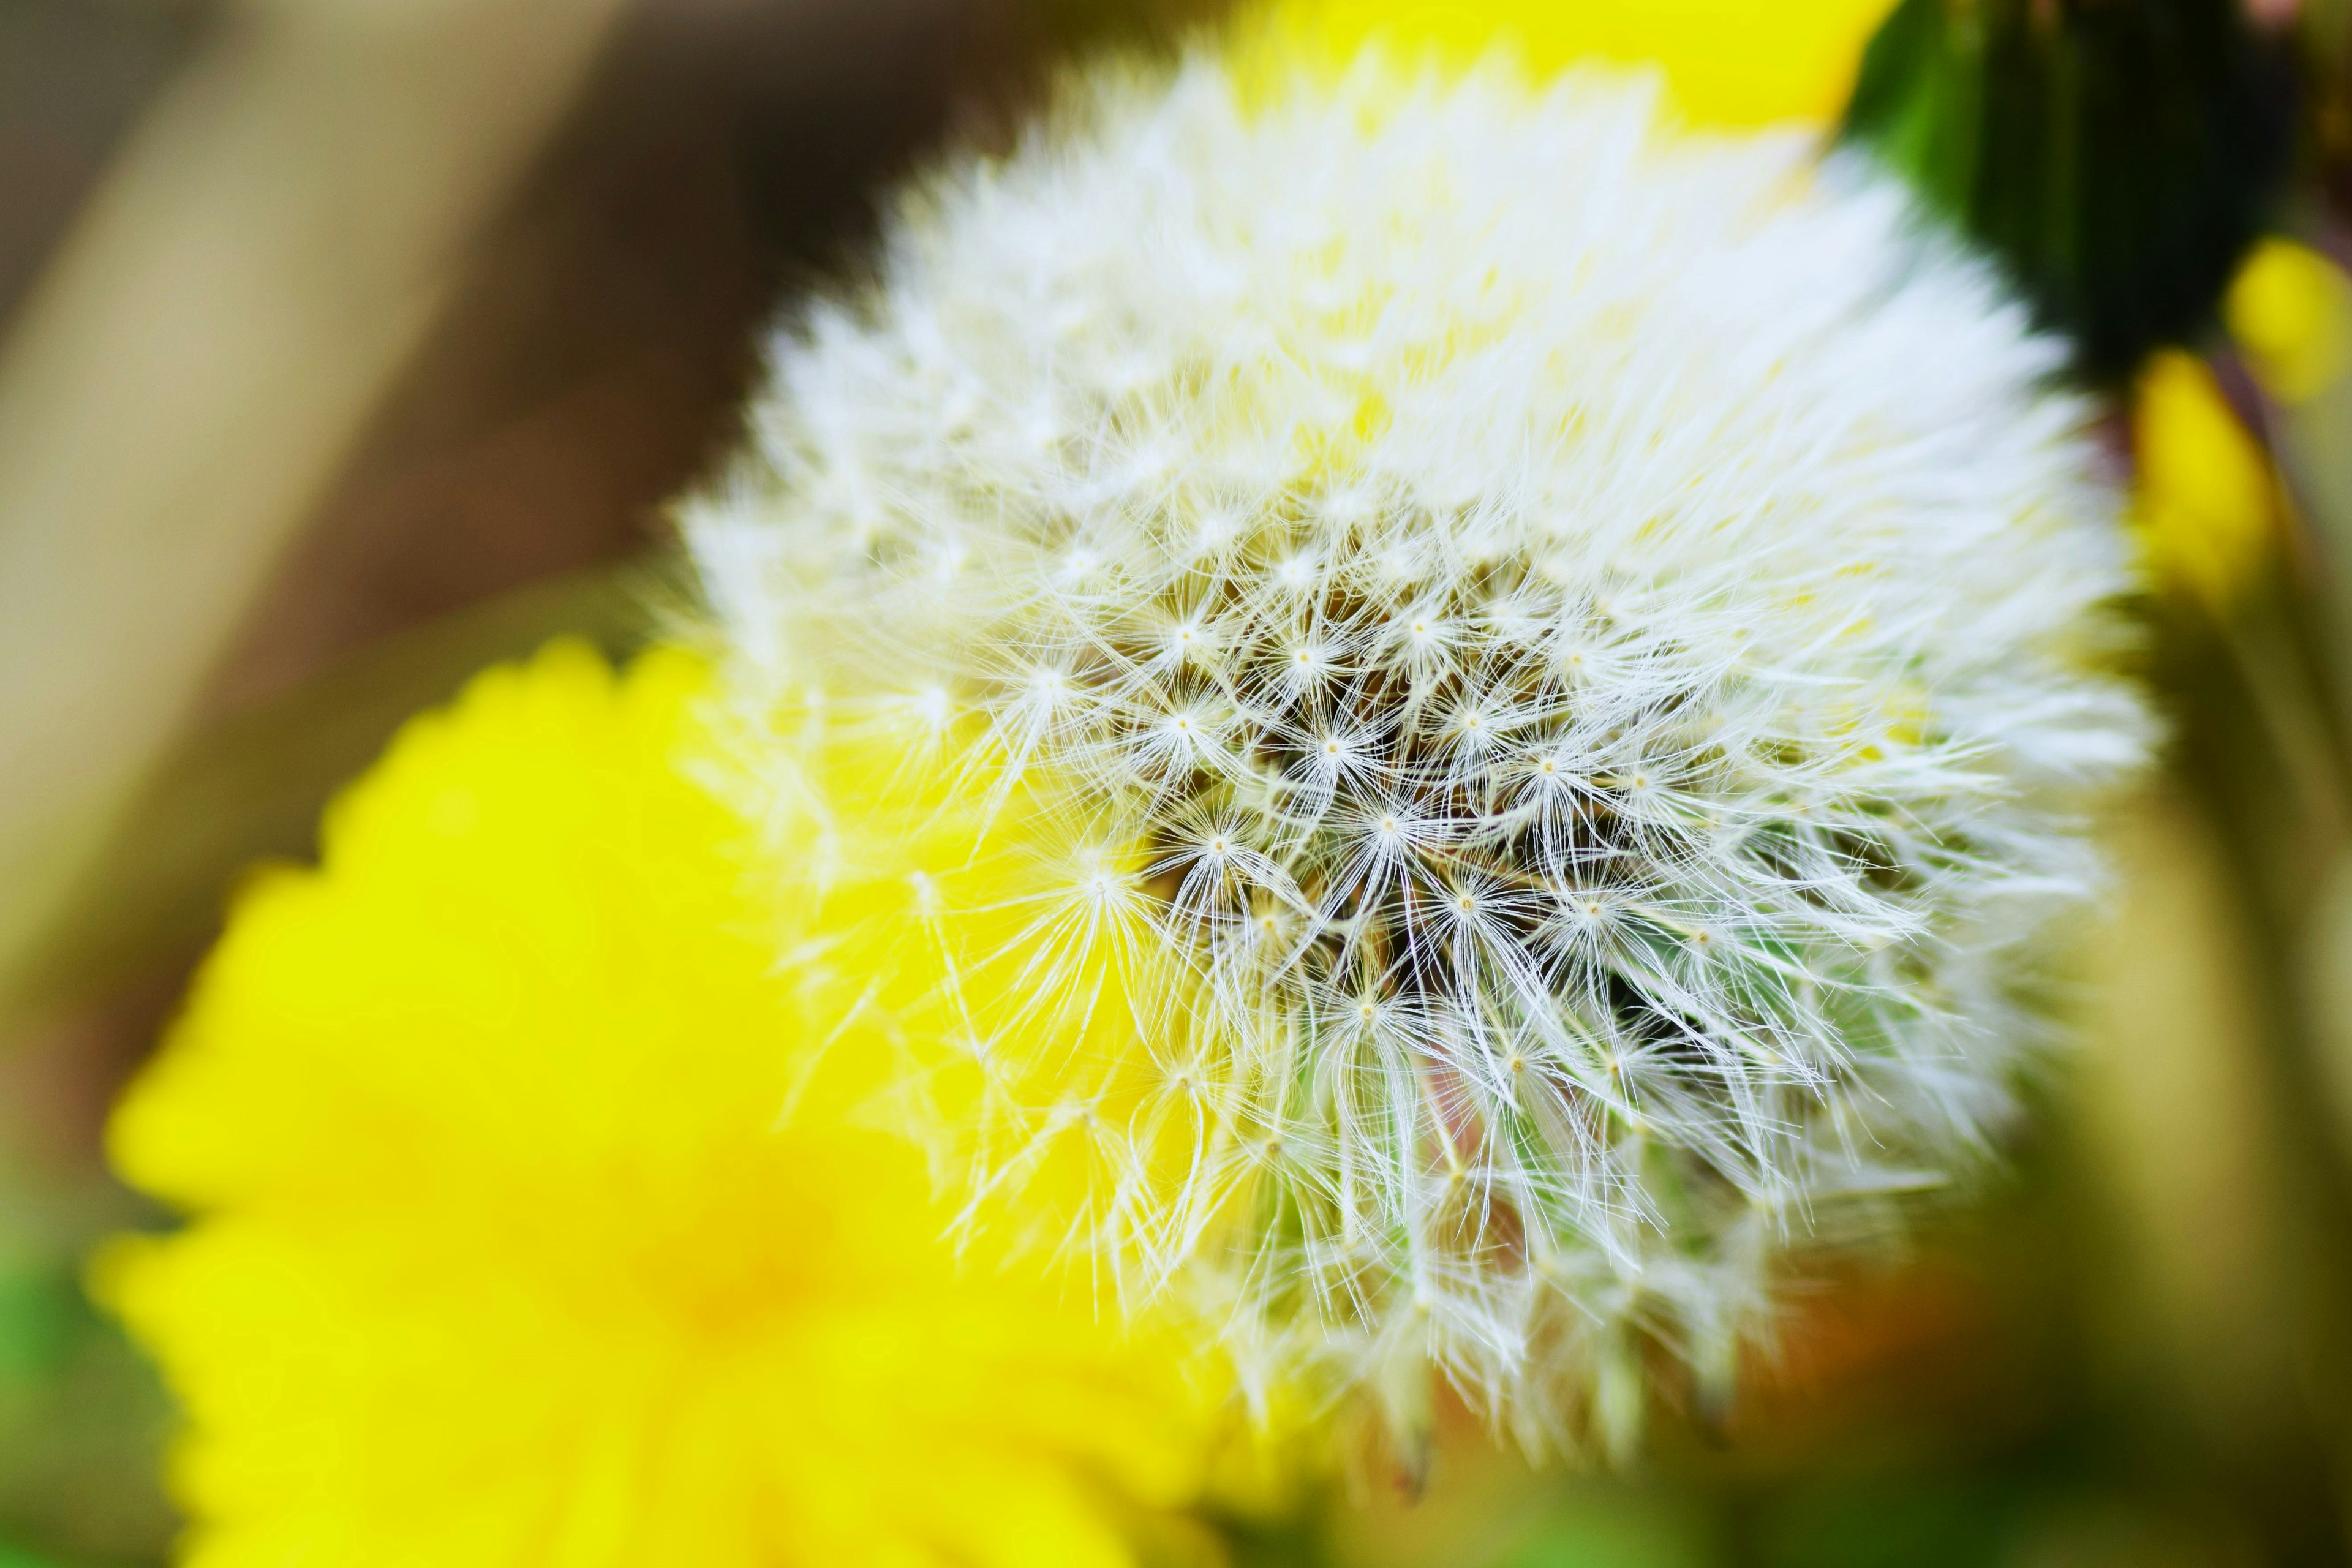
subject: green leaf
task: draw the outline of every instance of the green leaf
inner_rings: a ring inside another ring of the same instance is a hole
[[[2293,153],[2293,76],[2281,49],[2254,32],[2237,0],[1903,0],[1869,47],[1846,118],[1844,133],[1906,179],[1926,203],[1999,258],[2043,325],[2072,336],[2081,369],[2098,380],[2127,376],[2150,347],[2204,331],[2244,248],[2270,218]]]
[[[71,1282],[51,1268],[13,1267],[0,1261],[0,1389],[30,1382],[49,1373],[63,1357],[69,1341],[77,1306]],[[7,1559],[0,1554],[0,1568],[7,1568]]]

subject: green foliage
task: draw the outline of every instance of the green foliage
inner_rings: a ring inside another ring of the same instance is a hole
[[[1895,1477],[1877,1483],[1810,1489],[1787,1499],[1762,1521],[1759,1556],[1772,1568],[1877,1568],[1898,1562],[1906,1568],[1991,1568],[2004,1558],[2014,1500],[1966,1476]]]
[[[1701,1500],[1603,1491],[1584,1491],[1551,1515],[1496,1568],[1709,1568],[1720,1560],[1712,1510]]]
[[[70,1281],[60,1278],[58,1270],[16,1266],[0,1259],[0,1390],[11,1390],[38,1379],[60,1361],[68,1346],[75,1310]],[[6,1560],[0,1557],[0,1568],[6,1568]]]
[[[2236,0],[1903,0],[1869,47],[1844,131],[1907,178],[1927,203],[2000,258],[2045,325],[2073,336],[2084,371],[2102,379],[2126,376],[2153,344],[2191,337],[2205,327],[2241,254],[2268,216],[2286,173],[2293,144],[2291,78],[2283,55],[2253,32]]]
[[[81,1292],[73,1263],[38,1243],[0,1236],[0,1568],[48,1568],[93,1560],[131,1565],[159,1561],[174,1521],[159,1491],[159,1444],[169,1426],[166,1402],[152,1374],[111,1323],[99,1316]],[[0,1166],[0,1220],[46,1216],[64,1227],[43,1194],[12,1184]]]

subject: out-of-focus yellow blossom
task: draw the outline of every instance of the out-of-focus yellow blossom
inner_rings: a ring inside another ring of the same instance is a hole
[[[1323,59],[1342,67],[1370,40],[1408,53],[1429,48],[1449,62],[1469,63],[1500,45],[1515,49],[1528,67],[1544,73],[1580,59],[1661,68],[1682,112],[1695,123],[1734,130],[1790,121],[1827,122],[1843,109],[1869,39],[1892,8],[1893,0],[1276,0],[1265,35],[1242,34],[1284,60]]]
[[[2138,469],[2134,510],[2151,561],[2161,582],[2189,592],[2215,610],[2226,609],[2258,570],[2276,533],[2279,496],[2268,458],[2227,401],[2208,366],[2189,353],[2171,349],[2153,355],[2140,380],[2133,416],[2133,440]]]
[[[2352,360],[2352,281],[2332,259],[2302,244],[2274,236],[2257,244],[2242,266],[2224,300],[2225,321],[2256,378],[2272,396],[2287,405],[2304,402],[2336,384]]]
[[[1153,1332],[1097,1321],[1085,1292],[947,1251],[919,1155],[857,1119],[873,1077],[793,1037],[795,965],[778,963],[776,893],[742,823],[692,775],[720,764],[699,710],[706,672],[685,654],[656,652],[619,679],[587,649],[558,644],[528,666],[484,675],[449,712],[419,720],[328,818],[322,869],[270,871],[247,889],[165,1051],[118,1112],[111,1146],[127,1178],[196,1216],[176,1236],[125,1241],[100,1259],[97,1286],[158,1357],[189,1416],[174,1480],[195,1522],[186,1560],[197,1568],[432,1564],[434,1568],[1128,1564],[1144,1534],[1172,1556],[1208,1551],[1171,1511],[1198,1495],[1216,1415],[1187,1367]]]

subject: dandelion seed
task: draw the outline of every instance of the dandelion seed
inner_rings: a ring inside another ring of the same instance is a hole
[[[2014,1061],[2047,1027],[2031,1004],[2039,931],[2095,884],[2080,808],[2141,749],[2138,699],[2087,664],[2126,574],[2084,410],[2050,388],[2058,358],[1983,270],[1916,233],[1900,191],[1790,136],[1696,140],[1660,123],[1647,92],[1606,76],[1425,78],[1374,66],[1244,107],[1217,61],[1197,58],[1164,78],[1097,77],[1024,152],[937,174],[900,215],[864,309],[782,342],[759,474],[688,518],[779,801],[824,800],[843,868],[807,920],[884,983],[850,1032],[931,1072],[912,1125],[977,1192],[1042,1191],[1019,1162],[1074,1100],[1100,1108],[1099,1177],[1066,1220],[1026,1219],[1100,1265],[1122,1300],[1181,1295],[1222,1326],[1249,1380],[1319,1379],[1409,1414],[1412,1380],[1447,1377],[1532,1445],[1623,1439],[1645,1338],[1713,1366],[1763,1321],[1774,1260],[1815,1227],[1859,1223],[1911,1173],[1956,1168],[2002,1119]],[[871,724],[811,723],[791,693],[821,673],[840,698],[942,682],[986,739],[909,784]],[[971,868],[917,945],[866,893],[917,858]],[[1106,845],[1127,870],[1097,921],[1040,917],[1066,843]],[[929,438],[932,394],[898,370],[929,342],[980,390],[962,434]],[[853,547],[856,495],[921,522],[919,545]],[[941,1039],[992,1038],[987,1081],[955,1080]],[[958,559],[949,587],[927,585],[924,550]],[[1021,423],[1043,407],[1064,424],[1042,445]]]

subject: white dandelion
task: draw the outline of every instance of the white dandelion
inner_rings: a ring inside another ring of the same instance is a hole
[[[1163,77],[1098,71],[1012,156],[961,161],[905,200],[869,289],[813,306],[781,341],[742,469],[684,518],[756,737],[751,761],[811,888],[803,916],[844,977],[824,1035],[866,1041],[982,1224],[1025,1225],[1087,1258],[1125,1299],[1180,1291],[1210,1315],[1245,1373],[1366,1392],[1409,1440],[1442,1376],[1533,1445],[1628,1441],[1660,1351],[1715,1377],[1766,1321],[1773,1260],[1965,1169],[2006,1113],[2016,1060],[2048,1027],[2031,999],[2046,924],[2095,886],[2078,811],[2143,748],[2137,699],[2098,670],[2124,558],[2079,405],[2048,385],[2060,359],[1981,269],[1916,227],[1898,189],[1790,135],[1702,139],[1669,125],[1641,79],[1412,76],[1379,63],[1249,103],[1205,56]]]

